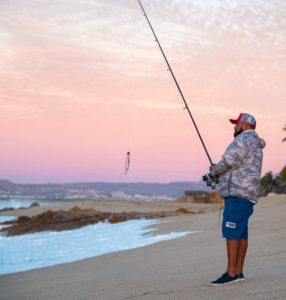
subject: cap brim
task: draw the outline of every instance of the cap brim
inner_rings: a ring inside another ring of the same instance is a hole
[[[229,119],[229,120],[232,124],[236,124],[240,122],[236,119]]]

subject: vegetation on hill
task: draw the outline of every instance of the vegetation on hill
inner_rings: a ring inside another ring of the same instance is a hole
[[[286,167],[285,165],[279,174],[279,175],[275,177],[271,171],[266,173],[261,179],[260,181],[260,185],[261,195],[264,196],[271,192],[282,194],[286,193]]]

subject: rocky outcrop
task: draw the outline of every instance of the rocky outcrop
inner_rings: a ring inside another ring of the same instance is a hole
[[[183,213],[184,214],[190,212],[184,207],[180,207],[182,208],[178,208],[177,211],[179,213]]]
[[[0,209],[0,212],[4,212],[11,211],[15,210],[15,208],[11,207],[4,207],[6,208]]]
[[[37,202],[33,202],[29,207],[24,207],[16,208],[16,209],[12,207],[6,207],[0,210],[0,212],[4,212],[8,211],[19,210],[27,209],[35,207],[39,207],[41,205]]]
[[[143,218],[148,219],[161,218],[180,214],[181,213],[192,213],[185,210],[181,211],[182,210],[167,212],[152,212],[148,213],[138,212],[128,212],[116,213],[97,211],[93,209],[82,209],[78,207],[74,207],[67,211],[61,210],[55,211],[49,210],[38,215],[30,217],[26,216],[21,216],[15,221],[8,221],[3,224],[10,224],[10,227],[3,228],[0,232],[4,232],[6,235],[11,236],[19,235],[44,231],[61,231],[74,229],[104,221],[107,221],[111,223],[116,223],[130,220]]]
[[[185,191],[185,192],[184,196],[181,196],[176,199],[176,202],[180,202],[197,203],[223,203],[223,200],[220,195],[217,191],[213,192],[195,191]]]

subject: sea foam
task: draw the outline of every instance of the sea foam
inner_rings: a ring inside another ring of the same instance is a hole
[[[43,232],[11,237],[0,236],[0,274],[5,274],[45,267],[75,261],[108,253],[131,249],[148,245],[161,241],[182,237],[195,232],[174,232],[167,234],[158,235],[150,234],[155,230],[147,226],[158,223],[158,220],[148,220],[143,219],[139,220],[133,220],[114,224],[106,223],[100,223],[83,227],[78,229],[60,232]]]

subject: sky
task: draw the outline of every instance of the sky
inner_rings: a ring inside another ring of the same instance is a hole
[[[0,178],[22,183],[91,181],[134,182],[159,182],[200,180],[203,174],[208,173],[209,162],[180,96],[137,0],[56,0],[0,0]],[[251,113],[257,119],[257,132],[266,142],[262,174],[269,171],[279,172],[286,163],[286,143],[281,142],[286,132],[282,130],[286,122],[286,2],[282,0],[200,0],[141,0],[143,5],[174,72],[203,138],[213,162],[218,162],[228,145],[233,139],[233,125],[229,123],[229,118],[236,118],[241,111]],[[129,171],[124,175],[126,151],[132,153]]]

